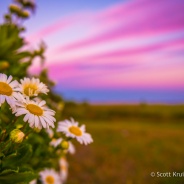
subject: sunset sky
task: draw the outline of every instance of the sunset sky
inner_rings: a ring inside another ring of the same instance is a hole
[[[184,103],[184,0],[79,0],[53,0],[38,0],[36,14],[30,19],[25,22],[27,29],[25,36],[31,48],[35,47],[43,39],[48,46],[46,56],[47,58],[45,66],[49,68],[49,74],[52,79],[57,82],[56,91],[62,94],[65,98],[80,101],[86,100],[95,103],[137,103],[141,102],[160,103]],[[0,1],[0,11],[1,17],[6,11],[10,0]],[[30,71],[32,73],[37,73],[40,69],[39,63],[35,62]]]

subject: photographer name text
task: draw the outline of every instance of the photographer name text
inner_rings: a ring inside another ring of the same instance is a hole
[[[153,177],[184,177],[184,172],[151,172],[150,176],[151,175]]]

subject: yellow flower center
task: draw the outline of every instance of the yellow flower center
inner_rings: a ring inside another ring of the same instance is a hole
[[[26,107],[29,112],[35,115],[39,116],[43,115],[43,111],[39,106],[32,104],[28,104]]]
[[[49,175],[46,177],[46,183],[49,184],[54,184],[55,179],[54,178],[53,176]]]
[[[35,84],[31,84],[27,85],[24,89],[24,94],[28,96],[32,96],[36,91],[38,88]]]
[[[60,168],[62,171],[67,171],[67,167],[63,165],[61,165]]]
[[[52,142],[56,142],[56,139],[54,138],[53,137]]]
[[[0,82],[0,94],[2,95],[11,96],[11,95],[13,91],[11,87],[6,83],[2,82]]]
[[[71,126],[69,129],[69,131],[73,134],[77,136],[81,136],[82,134],[82,132],[79,127],[75,126]]]

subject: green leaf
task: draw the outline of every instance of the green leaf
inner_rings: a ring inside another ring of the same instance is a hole
[[[17,151],[17,154],[13,154],[3,159],[3,167],[6,168],[12,166],[20,166],[30,160],[30,159],[32,155],[32,146],[28,144],[26,144],[22,145]]]
[[[5,156],[4,154],[0,152],[0,158],[2,157],[6,157]]]
[[[33,173],[35,172],[30,172],[29,170],[29,172],[13,173],[9,174],[11,173],[9,173],[6,175],[1,176],[0,174],[0,183],[5,184],[18,184],[23,183],[21,184],[26,184],[37,177],[37,174]]]
[[[29,165],[24,165],[19,168],[20,172],[26,172],[33,171],[32,167]]]
[[[0,176],[2,176],[14,173],[18,173],[19,172],[19,168],[17,166],[17,169],[7,169],[3,170],[0,174]]]

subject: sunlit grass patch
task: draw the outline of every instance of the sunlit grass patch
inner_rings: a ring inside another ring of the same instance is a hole
[[[102,183],[109,184],[113,183],[122,184],[133,183],[137,184],[156,183],[171,183],[174,181],[184,181],[184,178],[176,178],[171,180],[170,178],[160,178],[154,177],[153,179],[150,175],[151,172],[162,172],[183,171],[184,156],[184,149],[182,146],[184,142],[183,134],[184,130],[184,125],[173,122],[163,123],[156,123],[153,121],[130,121],[112,121],[88,122],[88,131],[93,134],[94,143],[88,147],[82,148],[79,144],[77,148],[77,153],[74,158],[71,158],[70,173],[71,178],[69,179],[69,183]],[[80,167],[77,163],[80,158]]]

